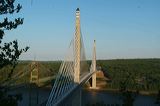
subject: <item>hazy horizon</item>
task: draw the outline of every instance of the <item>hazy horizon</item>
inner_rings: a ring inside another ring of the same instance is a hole
[[[116,59],[97,59],[97,61],[102,60],[141,60],[154,59],[160,59],[160,58],[116,58],[118,59],[114,58]],[[63,59],[59,60],[38,60],[34,59],[28,60],[23,59],[25,60],[21,59],[18,61],[43,61],[41,62],[45,61],[44,62],[52,61],[50,62],[55,61],[65,61]],[[91,59],[87,59],[87,61],[91,61]]]

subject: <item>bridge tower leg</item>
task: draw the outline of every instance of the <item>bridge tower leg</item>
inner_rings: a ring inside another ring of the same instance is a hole
[[[74,46],[74,50],[75,54],[74,57],[75,55],[74,60],[74,81],[75,83],[79,83],[80,81],[80,63],[81,49],[81,38],[80,23],[80,12],[79,8],[77,8],[76,13],[76,27],[75,31]]]
[[[93,53],[93,58],[92,62],[93,64],[93,70],[91,71],[96,71],[96,43],[94,39]],[[95,89],[96,87],[96,73],[92,75],[92,88]]]
[[[39,75],[38,77],[39,73],[38,64],[37,62],[32,62],[30,68],[31,72],[30,70],[30,78],[29,93],[29,106],[38,106],[38,99],[39,93],[38,89]]]
[[[31,66],[30,79],[30,83],[34,83],[38,85],[39,80],[39,76],[37,75],[39,75],[38,64],[39,63],[33,62],[32,61]]]

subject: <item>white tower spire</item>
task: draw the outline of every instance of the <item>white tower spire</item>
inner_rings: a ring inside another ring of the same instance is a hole
[[[96,68],[96,41],[94,40],[93,53],[93,58],[92,62],[93,66],[93,71],[92,69],[93,73],[95,71],[97,71]],[[94,88],[95,90],[96,86],[96,73],[92,75],[92,88]]]
[[[80,23],[80,11],[78,7],[76,10],[76,24],[75,35],[74,42],[75,48],[74,46],[75,54],[75,58],[74,62],[75,60],[74,69],[74,81],[75,83],[79,83],[80,81],[80,60],[81,56],[80,58],[81,54],[80,56],[81,50],[81,38]]]

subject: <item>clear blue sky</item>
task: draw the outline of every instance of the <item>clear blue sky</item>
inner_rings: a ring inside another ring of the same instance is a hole
[[[78,6],[81,12],[81,26],[82,34],[84,39],[87,58],[90,59],[92,54],[92,50],[93,40],[95,39],[97,43],[97,59],[110,59],[133,58],[160,58],[160,0],[33,0],[31,4],[31,0],[18,0],[23,6],[23,8],[19,14],[10,16],[11,18],[19,16],[24,18],[24,24],[13,31],[8,31],[5,38],[5,41],[9,41],[17,38],[22,48],[27,45],[31,47],[28,52],[22,55],[20,59],[33,60],[35,56],[37,60],[58,60],[63,59],[69,44],[73,36],[75,29],[75,11]]]

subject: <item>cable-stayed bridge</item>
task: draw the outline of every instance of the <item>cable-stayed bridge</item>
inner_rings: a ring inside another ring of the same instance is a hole
[[[82,34],[81,32],[80,21],[80,12],[79,8],[77,8],[76,13],[76,23],[75,32],[67,50],[64,61],[62,61],[58,74],[56,76],[50,75],[46,75],[40,76],[43,74],[50,73],[50,70],[42,64],[39,64],[41,63],[35,61],[28,64],[24,65],[26,67],[21,68],[18,72],[14,74],[10,80],[4,83],[3,82],[4,86],[10,85],[9,86],[17,87],[26,86],[30,85],[30,97],[29,95],[30,102],[30,106],[34,106],[38,105],[38,101],[35,99],[39,96],[34,95],[38,93],[35,92],[39,92],[34,88],[32,90],[32,84],[36,84],[36,86],[41,86],[42,84],[51,83],[52,80],[55,79],[54,84],[51,91],[47,101],[42,105],[51,106],[64,105],[71,106],[71,104],[70,104],[68,105],[63,103],[65,100],[69,103],[71,99],[77,99],[74,97],[68,99],[70,95],[72,95],[75,91],[79,93],[78,89],[80,89],[82,85],[92,78],[91,88],[96,88],[96,42],[94,41],[93,51],[92,60],[91,64],[89,64],[86,58],[85,51]],[[23,85],[23,83],[18,84],[20,83],[17,82],[23,82],[22,79],[24,79],[27,78],[27,82],[26,80]],[[73,105],[75,105],[76,104],[72,104]]]
[[[56,80],[53,86],[48,99],[46,106],[54,106],[62,104],[62,101],[68,97],[75,89],[79,89],[77,88],[82,85],[92,77],[92,88],[96,88],[96,45],[94,40],[93,53],[93,57],[91,65],[88,64],[86,58],[84,45],[81,31],[80,22],[80,12],[79,8],[77,8],[76,13],[76,22],[75,33],[73,39],[72,39],[70,44],[66,55],[65,58],[60,67],[59,72],[56,78]],[[63,105],[65,105],[64,103]]]

